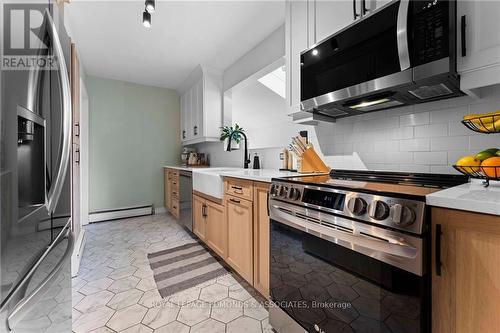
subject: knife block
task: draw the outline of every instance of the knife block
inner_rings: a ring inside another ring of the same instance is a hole
[[[326,173],[330,171],[330,169],[320,158],[312,147],[308,147],[306,150],[298,160],[297,171],[300,173]]]

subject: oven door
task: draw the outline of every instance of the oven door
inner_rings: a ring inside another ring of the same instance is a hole
[[[392,2],[374,13],[344,29],[301,54],[301,101],[302,107],[306,112],[315,109],[326,114],[330,104],[358,97],[398,86],[404,86],[412,83],[412,72],[410,66],[410,59],[408,33],[408,22],[409,0],[403,0]],[[358,106],[364,111],[369,111],[376,107],[384,107],[400,105],[404,103],[391,97],[391,93],[377,97],[367,105]],[[353,107],[351,111],[355,112],[357,108]]]
[[[393,239],[400,241],[391,243],[383,240],[387,235],[376,227],[367,227],[381,240],[361,235],[364,231],[355,236],[343,231],[342,220],[351,221],[342,218],[328,226],[301,219],[291,212],[279,208],[271,202],[270,212],[271,218],[270,291],[273,306],[270,310],[270,322],[278,332],[289,332],[293,324],[285,322],[291,318],[305,330],[312,332],[428,332],[430,323],[430,287],[428,274],[415,274],[399,267],[393,263],[422,260],[422,239],[412,239],[411,235]],[[381,260],[394,262],[390,264]]]

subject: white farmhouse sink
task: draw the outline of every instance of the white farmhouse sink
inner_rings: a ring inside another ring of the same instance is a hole
[[[224,191],[223,186],[223,180],[222,176],[225,172],[232,171],[237,171],[242,168],[210,168],[208,169],[194,169],[192,172],[192,176],[193,190],[209,195],[216,198],[222,199]]]

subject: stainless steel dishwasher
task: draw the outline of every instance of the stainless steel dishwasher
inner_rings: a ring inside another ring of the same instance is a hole
[[[179,221],[181,225],[182,225],[191,232],[193,228],[192,217],[192,172],[185,170],[179,170],[179,183],[180,181],[179,196],[180,214]]]

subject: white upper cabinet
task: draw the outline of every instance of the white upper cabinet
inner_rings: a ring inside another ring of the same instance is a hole
[[[304,50],[308,48],[308,0],[295,0],[293,1],[287,0],[286,5],[286,23],[285,30],[286,36],[285,40],[286,44],[286,94],[287,104],[290,114],[300,112],[300,72],[301,68],[300,53]]]
[[[317,0],[315,3],[315,20],[314,24],[315,34],[315,41],[312,43],[315,44],[319,42],[352,23],[355,19],[354,14],[354,7],[353,5],[354,1],[343,1],[321,0]],[[361,13],[361,7],[357,5],[356,9],[357,13]]]
[[[361,0],[361,7],[366,16],[367,15],[385,5],[393,1],[394,0]]]
[[[222,124],[222,73],[204,66],[198,66],[183,84],[179,90],[181,97],[180,99],[181,138],[183,145],[193,144],[202,142],[215,141],[219,141],[220,128]]]
[[[500,1],[479,0],[475,1],[457,1],[457,69],[461,76],[461,89],[466,90],[500,83]]]

